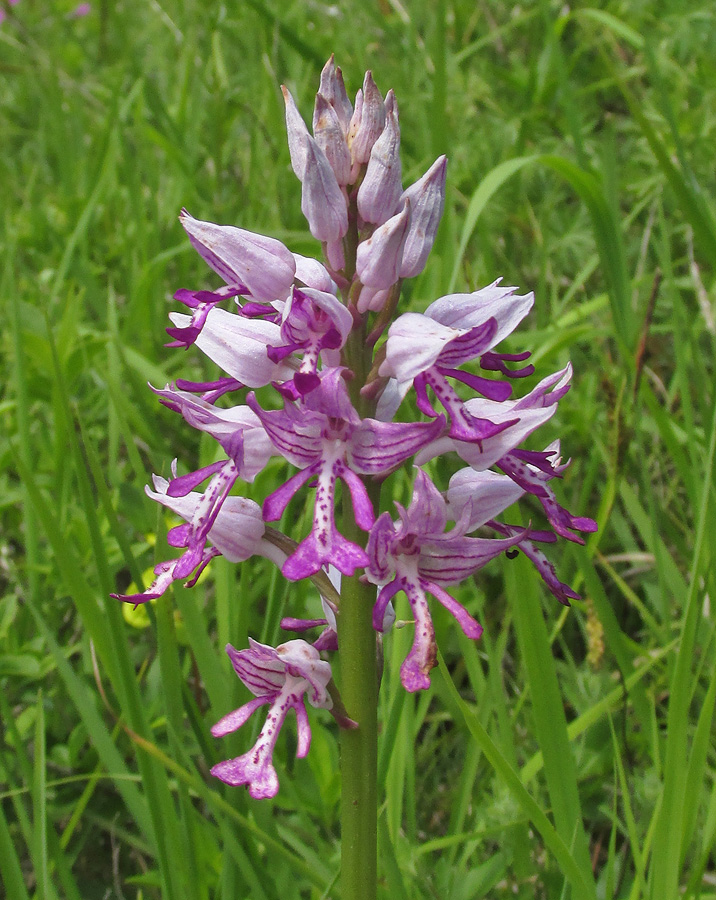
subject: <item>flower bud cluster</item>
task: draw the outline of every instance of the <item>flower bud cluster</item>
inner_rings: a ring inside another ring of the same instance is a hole
[[[400,131],[397,102],[391,89],[383,99],[369,70],[352,105],[348,97],[341,74],[332,57],[323,69],[312,120],[313,136],[303,120],[289,91],[283,87],[291,164],[302,185],[302,209],[314,237],[321,241],[329,264],[339,275],[339,281],[359,313],[381,310],[388,299],[390,290],[402,280],[421,273],[432,248],[443,211],[447,160],[441,155],[419,180],[403,190],[400,154]],[[358,237],[357,252],[353,263],[356,233]]]
[[[323,245],[325,263],[293,253],[279,241],[233,226],[200,221],[183,210],[179,219],[196,251],[225,283],[210,290],[179,290],[175,296],[188,312],[171,314],[170,347],[197,348],[226,374],[212,382],[179,381],[156,390],[161,402],[216,440],[222,458],[201,470],[180,475],[174,461],[171,480],[156,477],[148,495],[184,520],[169,532],[169,544],[182,551],[178,558],[157,565],[155,581],[143,592],[119,598],[137,604],[159,597],[177,578],[193,584],[212,558],[221,555],[236,563],[264,555],[291,581],[312,578],[322,599],[324,616],[315,620],[284,619],[284,628],[304,632],[323,626],[313,644],[299,638],[272,648],[252,642],[247,650],[227,649],[236,673],[255,698],[222,719],[212,730],[217,737],[238,729],[259,706],[271,704],[267,720],[252,750],[211,770],[229,784],[247,784],[252,797],[270,797],[279,789],[271,754],[286,713],[293,708],[298,719],[298,756],[308,753],[310,733],[304,701],[332,711],[342,728],[355,726],[342,708],[325,654],[340,651],[336,622],[340,615],[340,577],[359,577],[377,587],[372,620],[377,634],[389,631],[395,619],[392,602],[401,592],[407,599],[415,625],[413,643],[400,671],[407,691],[427,689],[437,653],[428,596],[446,608],[469,638],[478,639],[483,628],[448,591],[501,553],[523,551],[562,604],[575,597],[538,546],[562,537],[575,542],[597,527],[591,519],[573,516],[558,503],[551,482],[564,472],[558,441],[539,451],[523,449],[523,442],[552,416],[570,384],[571,366],[548,376],[514,400],[512,382],[533,375],[528,353],[508,354],[497,348],[531,310],[535,298],[497,281],[478,291],[441,296],[421,314],[407,311],[390,321],[397,307],[402,279],[421,273],[433,245],[444,206],[446,159],[441,156],[416,183],[403,190],[397,103],[391,90],[383,99],[369,71],[352,104],[332,57],[322,72],[310,133],[288,90],[284,88],[290,159],[302,186],[302,208],[312,233]],[[294,472],[259,505],[232,492],[238,481],[252,482],[274,455],[287,460]],[[375,507],[376,488],[412,459],[414,467],[413,497],[407,508],[395,503],[396,517]],[[312,525],[308,534],[291,536],[273,527],[300,491],[313,491]],[[511,523],[507,510],[526,494],[542,506],[545,521],[540,530]],[[357,543],[340,532],[335,515],[339,480],[365,540]],[[444,453],[465,463],[441,491],[422,466]],[[267,405],[255,392],[272,386],[278,402]]]

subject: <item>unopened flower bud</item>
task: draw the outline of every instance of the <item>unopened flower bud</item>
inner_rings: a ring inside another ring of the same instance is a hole
[[[308,129],[299,111],[291,94],[283,84],[281,88],[285,103],[285,113],[289,151],[293,170],[299,180],[303,181],[306,159],[306,152],[304,138],[309,134]]]
[[[347,185],[350,179],[351,169],[351,160],[343,129],[336,111],[320,92],[316,98],[313,120],[313,130],[315,139],[320,149],[324,152],[335,175],[339,185]]]
[[[368,311],[376,312],[381,310],[385,304],[389,294],[389,289],[378,289],[363,285],[356,306],[358,312],[362,314]]]
[[[302,183],[302,212],[308,221],[310,230],[314,237],[323,242],[334,241],[343,237],[348,228],[347,202],[333,171],[325,155],[312,137],[306,133],[304,137],[305,158],[306,162]]]
[[[372,147],[383,131],[386,117],[383,99],[372,77],[372,73],[368,71],[365,76],[362,92],[356,98],[356,103],[349,130],[348,140],[353,163],[362,164],[368,162]]]
[[[278,240],[233,226],[218,225],[193,218],[186,210],[182,210],[179,220],[189,236],[192,244],[209,266],[230,285],[238,283],[246,287],[252,298],[260,302],[271,302],[277,299],[285,299],[293,282],[296,267],[292,253]]]
[[[444,207],[447,158],[441,155],[426,173],[403,193],[401,200],[410,200],[412,211],[411,224],[403,253],[400,276],[404,278],[414,277],[422,271],[433,245]]]
[[[325,255],[331,269],[336,272],[342,270],[345,266],[345,255],[343,246],[343,242],[340,237],[335,240],[325,243],[324,248]]]
[[[386,123],[382,133],[372,148],[365,176],[358,192],[357,200],[358,210],[364,221],[377,224],[383,224],[395,213],[401,196],[402,189],[400,151],[400,132],[397,107],[393,91],[389,90],[385,101]]]
[[[411,217],[410,201],[407,200],[401,212],[391,218],[377,229],[369,239],[359,244],[357,249],[356,270],[362,284],[375,289],[386,289],[398,280],[401,266],[403,251],[410,225]]]
[[[344,135],[347,136],[353,110],[344,85],[341,68],[335,66],[334,58],[332,54],[321,73],[319,92],[335,111]]]

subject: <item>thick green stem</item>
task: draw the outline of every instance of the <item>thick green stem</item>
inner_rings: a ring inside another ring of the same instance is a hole
[[[361,582],[357,573],[352,577],[342,579],[339,613],[337,617],[341,694],[348,716],[358,723],[358,728],[341,731],[342,827],[342,862],[341,866],[342,900],[375,900],[377,889],[377,721],[378,686],[376,635],[372,622],[372,611],[375,600],[375,586]],[[371,402],[359,394],[372,364],[372,348],[366,345],[364,326],[352,333],[343,352],[355,376],[348,384],[352,401],[362,417],[372,415]],[[342,534],[351,541],[364,547],[367,538],[356,524],[349,492],[344,489]],[[370,480],[366,485],[376,513],[379,509],[380,485]]]
[[[341,731],[342,826],[342,900],[375,900],[377,887],[377,715],[378,685],[376,651],[376,634],[372,625],[372,609],[375,598],[375,586],[361,583],[357,576],[342,579],[338,632],[342,698],[349,716],[358,723],[358,728]],[[344,503],[343,534],[350,540],[362,543],[362,534],[356,526],[350,502],[347,497]]]

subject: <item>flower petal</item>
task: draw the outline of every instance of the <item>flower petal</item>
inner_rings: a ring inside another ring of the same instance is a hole
[[[260,387],[275,381],[284,381],[292,377],[294,370],[285,363],[276,364],[267,356],[267,347],[281,344],[281,332],[278,324],[258,319],[248,319],[214,306],[208,313],[204,326],[195,343],[203,353],[230,375],[249,387]],[[170,320],[180,328],[187,327],[191,317],[179,313],[170,313]]]
[[[233,226],[224,226],[196,219],[182,209],[180,220],[192,244],[206,262],[230,285],[237,283],[245,285],[253,298],[261,302],[269,302],[287,297],[295,274],[295,264],[291,252],[278,240]]]

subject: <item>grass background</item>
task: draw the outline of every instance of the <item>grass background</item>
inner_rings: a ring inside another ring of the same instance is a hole
[[[716,14],[710,2],[615,0],[603,4],[445,0],[342,2],[95,2],[86,17],[73,17],[74,3],[20,0],[0,27],[1,238],[0,623],[0,874],[8,899],[205,898],[335,898],[339,862],[337,736],[330,717],[315,714],[310,758],[295,762],[291,727],[279,742],[281,792],[274,803],[257,803],[207,776],[212,762],[244,751],[251,734],[215,742],[207,727],[246,697],[219,650],[226,641],[276,640],[283,610],[311,609],[316,599],[302,585],[288,589],[268,566],[215,564],[196,590],[177,588],[141,618],[107,598],[110,591],[140,581],[166,549],[167,518],[142,495],[149,471],[166,472],[174,455],[191,468],[214,460],[215,448],[159,405],[145,384],[208,374],[204,359],[162,348],[172,291],[214,282],[178,226],[177,211],[273,234],[299,252],[317,252],[300,213],[300,188],[289,167],[279,83],[287,83],[308,116],[322,63],[334,51],[352,92],[369,66],[383,90],[394,87],[400,106],[406,184],[444,151],[450,158],[446,210],[435,251],[404,302],[417,309],[450,290],[474,289],[498,277],[536,292],[537,306],[513,346],[532,348],[539,376],[573,360],[576,382],[540,442],[559,436],[574,462],[559,488],[569,509],[599,518],[600,530],[584,547],[557,548],[558,570],[585,598],[561,610],[522,559],[494,564],[459,594],[487,628],[476,646],[462,638],[447,615],[435,614],[442,659],[429,693],[406,697],[397,678],[411,629],[394,632],[386,645],[380,769],[387,785],[380,818],[382,896],[400,899],[528,898],[716,898],[716,811],[714,587],[714,351]],[[286,475],[275,462],[249,491],[259,500]]]

